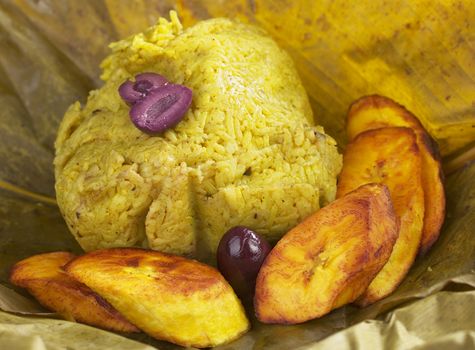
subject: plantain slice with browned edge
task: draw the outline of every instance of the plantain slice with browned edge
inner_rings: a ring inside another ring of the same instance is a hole
[[[135,248],[117,248],[94,251],[77,258],[66,265],[65,270],[72,276],[85,284],[102,296],[139,328],[153,337],[184,346],[205,347],[215,346],[232,341],[248,330],[249,324],[242,306],[231,287],[215,268],[190,259],[149,250]]]
[[[76,256],[68,252],[54,252],[31,256],[17,263],[13,266],[10,276],[11,284],[25,288],[45,307],[54,311],[65,318],[74,320],[101,328],[121,332],[140,332],[137,328],[129,322],[105,300],[86,286],[66,274],[61,268]]]
[[[379,184],[369,184],[361,187],[316,212],[287,233],[277,244],[269,254],[260,270],[257,278],[254,303],[257,317],[261,322],[291,324],[304,322],[313,318],[320,317],[334,309],[353,301],[364,292],[374,277],[378,273],[388,260],[398,235],[397,223],[389,192],[386,186]]]
[[[349,110],[347,120],[347,133],[350,140],[354,139],[357,135],[364,131],[382,127],[395,126],[407,127],[411,128],[415,131],[422,162],[422,185],[424,192],[424,200],[425,206],[424,223],[421,243],[419,249],[419,254],[424,255],[428,251],[438,238],[445,216],[445,208],[446,202],[444,188],[444,178],[442,168],[440,155],[437,144],[431,137],[420,122],[418,118],[403,107],[389,98],[377,95],[372,95],[360,99],[353,103]]]
[[[383,183],[389,188],[396,215],[399,221],[399,235],[388,262],[373,280],[364,294],[357,300],[357,304],[365,306],[385,297],[394,291],[408,272],[417,254],[422,234],[424,211],[424,195],[421,183],[421,158],[414,131],[410,128],[398,127],[389,127],[371,130],[360,133],[352,142],[348,144],[344,154],[343,168],[338,180],[337,199],[366,183]]]

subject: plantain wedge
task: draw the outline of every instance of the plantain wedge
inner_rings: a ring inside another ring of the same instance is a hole
[[[389,192],[385,185],[378,184],[367,184],[333,202],[309,217],[286,234],[271,251],[260,270],[257,278],[254,303],[257,317],[261,322],[291,324],[300,323],[324,315],[332,310],[355,300],[364,292],[374,277],[388,260],[398,234],[397,223]]]
[[[66,265],[65,270],[72,276],[85,284],[102,296],[131,321],[150,336],[184,346],[203,347],[216,346],[234,340],[249,329],[249,325],[243,307],[230,286],[216,269],[193,260],[149,250],[126,248],[94,251],[77,258]]]
[[[55,252],[36,255],[23,260],[14,265],[11,272],[10,279],[12,284],[25,288],[45,307],[54,311],[67,319],[73,319],[83,323],[110,330],[124,332],[140,332],[137,328],[130,323],[107,302],[85,285],[73,279],[62,270],[63,266],[76,256],[67,252]]]
[[[361,306],[368,305],[390,294],[399,284],[405,276],[415,259],[421,239],[422,234],[424,211],[424,195],[421,185],[421,158],[415,133],[411,128],[397,127],[378,128],[360,133],[347,147],[344,154],[343,167],[339,177],[337,191],[337,198],[340,198],[362,185],[368,183],[383,183],[389,188],[396,215],[399,221],[399,235],[388,262],[373,280],[366,291],[356,302]]]
[[[440,156],[437,144],[435,142],[426,131],[418,119],[403,107],[387,97],[372,95],[360,99],[351,106],[348,114],[347,123],[347,133],[350,140],[354,139],[360,133],[367,130],[390,126],[399,126],[412,128],[416,134],[417,142],[421,156],[422,166],[422,186],[424,193],[425,212],[423,229],[421,243],[419,249],[419,254],[424,255],[436,241],[439,235],[445,216],[445,203],[444,182]]]

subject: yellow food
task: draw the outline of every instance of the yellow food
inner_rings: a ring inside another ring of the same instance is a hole
[[[55,164],[57,201],[71,231],[85,250],[123,246],[147,246],[161,251],[209,258],[216,249],[221,236],[233,225],[247,225],[270,240],[276,240],[291,227],[324,204],[334,199],[336,188],[336,177],[341,167],[341,159],[333,139],[314,123],[307,97],[290,57],[259,28],[225,19],[213,19],[204,21],[184,30],[173,12],[169,22],[161,18],[158,24],[141,33],[111,45],[113,52],[102,64],[105,86],[91,93],[83,108],[76,102],[67,112],[57,135]],[[157,136],[147,135],[135,128],[128,116],[129,107],[120,99],[116,88],[125,80],[144,70],[159,73],[174,83],[183,84],[193,90],[193,102],[185,117],[174,129]]]
[[[389,192],[384,185],[370,184],[361,187],[321,209],[287,233],[277,244],[267,257],[258,275],[256,284],[255,305],[256,315],[261,322],[270,323],[285,323],[290,324],[304,322],[310,319],[322,316],[334,309],[353,301],[364,292],[374,277],[387,262],[398,235],[398,228]]]
[[[184,346],[205,347],[216,346],[234,340],[249,329],[249,324],[242,306],[232,289],[216,269],[196,261],[148,250],[125,248],[100,250],[86,254],[70,262],[65,268],[70,275],[88,286],[103,297],[139,328],[151,336]]]
[[[475,7],[471,0],[359,1],[350,7],[348,1],[317,1],[313,0],[283,1],[256,0],[252,1],[227,0],[224,7],[220,1],[210,0],[200,0],[204,7],[195,8],[187,1],[178,2],[185,23],[207,16],[215,17],[224,16],[236,17],[257,24],[269,32],[283,47],[288,48],[295,61],[314,110],[319,110],[318,118],[329,133],[342,143],[346,139],[344,118],[337,117],[345,114],[350,104],[361,96],[376,93],[394,98],[420,118],[425,127],[438,142],[442,155],[446,156],[475,142],[475,109],[472,103],[475,99],[474,79],[475,73],[473,46],[473,24],[475,20]]]
[[[64,252],[54,252],[36,255],[23,260],[14,265],[10,276],[10,280],[12,284],[25,288],[45,307],[56,312],[66,319],[71,319],[105,329],[123,332],[139,332],[137,328],[129,322],[106,301],[85,285],[67,275],[61,268],[75,257],[72,253]]]
[[[364,294],[358,299],[357,303],[362,306],[370,304],[390,294],[399,284],[405,276],[414,261],[421,241],[424,212],[424,194],[422,189],[421,172],[421,158],[416,136],[412,129],[401,127],[388,127],[361,132],[347,147],[344,154],[344,165],[338,181],[337,198],[342,197],[362,185],[368,183],[383,183],[389,188],[396,215],[399,221],[399,235],[388,262],[373,280]]]
[[[399,126],[412,128],[416,134],[418,147],[421,155],[422,165],[422,185],[424,193],[424,200],[425,208],[423,232],[419,251],[421,255],[424,255],[438,238],[445,216],[445,196],[443,182],[443,174],[441,164],[440,156],[437,145],[426,131],[418,119],[403,107],[390,99],[382,96],[373,95],[361,98],[352,105],[348,113],[347,126],[348,139],[352,140],[360,133],[367,130],[390,126]]]

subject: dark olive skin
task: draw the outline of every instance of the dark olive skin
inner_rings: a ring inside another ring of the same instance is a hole
[[[146,73],[142,73],[135,76],[135,82],[128,80],[121,84],[118,90],[120,96],[127,104],[131,106],[143,99],[151,92],[169,83],[164,77],[160,75],[155,73],[148,72]]]
[[[142,131],[153,135],[161,133],[177,125],[184,117],[192,101],[192,90],[182,85],[169,83],[166,78],[157,73],[148,72],[135,75],[135,82],[128,80],[121,84],[118,89],[119,94],[123,100],[130,106],[129,115],[131,120],[136,127]]]
[[[241,226],[237,226],[226,232],[220,241],[217,252],[217,259],[218,269],[227,280],[241,299],[249,300],[253,296],[257,274],[264,260],[272,249],[269,243],[261,236],[248,228]]]
[[[166,84],[150,92],[142,99],[136,102],[131,108],[129,112],[131,120],[136,127],[144,132],[151,134],[161,133],[177,125],[184,117],[192,101],[192,91],[185,86],[172,84]]]

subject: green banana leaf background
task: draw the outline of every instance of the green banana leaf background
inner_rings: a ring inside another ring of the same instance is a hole
[[[470,0],[364,0],[356,2],[321,0],[179,0],[91,0],[87,1],[45,0],[0,0],[0,349],[154,349],[173,349],[179,347],[152,339],[143,334],[126,337],[64,320],[43,309],[26,292],[14,288],[8,281],[9,268],[17,261],[33,254],[59,250],[82,251],[69,232],[54,201],[53,144],[57,128],[67,107],[76,100],[85,102],[89,91],[101,86],[99,64],[109,51],[108,43],[141,31],[175,8],[186,28],[201,19],[225,16],[262,26],[293,57],[309,96],[317,120],[338,142],[342,150],[345,145],[345,114],[351,102],[364,95],[376,93],[387,96],[404,105],[420,118],[425,127],[438,142],[447,170],[447,217],[439,240],[426,256],[418,259],[407,277],[394,294],[367,308],[343,307],[320,319],[294,326],[264,325],[253,320],[253,328],[248,334],[220,349],[313,349],[328,348],[349,349],[380,348],[405,349],[460,348],[475,347],[475,163],[467,160],[473,158],[475,141],[475,4]]]

